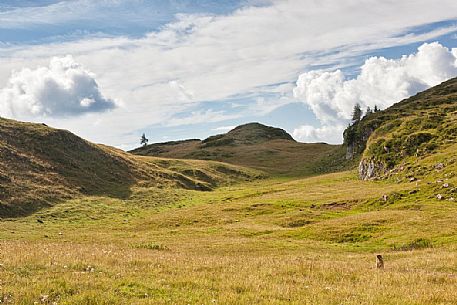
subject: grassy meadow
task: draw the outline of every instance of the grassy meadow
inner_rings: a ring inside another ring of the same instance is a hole
[[[207,192],[181,189],[133,186],[128,200],[105,197],[85,197],[69,200],[26,217],[0,220],[0,304],[457,304],[457,202],[435,199],[432,178],[415,181],[360,181],[354,171],[308,178],[272,178],[223,187]],[[385,270],[376,270],[375,254],[384,255]]]

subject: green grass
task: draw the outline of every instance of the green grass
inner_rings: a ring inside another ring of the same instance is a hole
[[[347,132],[355,134],[351,140],[354,145],[354,152],[362,156],[363,162],[375,162],[377,169],[375,173],[375,177],[392,177],[392,173],[400,171],[409,166],[408,170],[416,168],[417,158],[425,158],[432,154],[439,152],[447,147],[455,144],[457,140],[457,77],[393,105],[384,111],[369,114],[360,121],[349,127]]]
[[[88,197],[70,200],[21,219],[3,219],[0,223],[0,295],[18,304],[34,304],[44,295],[60,304],[358,304],[454,304],[456,298],[457,272],[456,203],[408,193],[417,187],[415,183],[384,181],[359,181],[354,171],[303,179],[276,178],[217,188],[211,192],[151,187],[134,187],[130,199],[118,199],[103,197]],[[385,256],[386,269],[381,271],[374,269],[375,257],[379,252]],[[417,184],[424,193],[434,191],[426,180]],[[386,202],[381,198],[386,194],[395,198],[392,202]],[[391,194],[406,194],[396,197]]]
[[[384,112],[378,112],[361,122],[380,125],[368,140],[368,148],[363,157],[389,163],[384,180],[360,181],[356,170],[304,178],[299,175],[312,175],[333,167],[342,153],[331,148],[323,154],[321,143],[313,146],[320,155],[312,157],[312,149],[296,154],[302,146],[283,139],[232,148],[239,153],[238,163],[260,161],[284,171],[266,178],[262,172],[216,162],[133,156],[111,148],[88,143],[66,132],[53,130],[41,125],[32,125],[5,120],[0,121],[0,132],[5,136],[0,141],[0,199],[10,204],[43,198],[60,198],[45,208],[28,213],[25,218],[0,218],[0,300],[4,304],[228,304],[455,304],[457,299],[457,183],[455,97],[457,80],[453,80],[402,102]],[[23,137],[13,137],[22,128],[32,143],[38,143],[43,139],[56,145],[49,152],[37,144],[27,151]],[[377,253],[384,256],[385,270],[377,270],[374,263]],[[69,191],[79,184],[85,187],[73,193]],[[307,166],[299,162],[305,156]],[[210,149],[221,149],[217,144]],[[73,146],[79,149],[75,156]],[[291,171],[298,164],[304,165]]]
[[[345,160],[345,149],[340,145],[331,145],[323,143],[300,143],[293,140],[291,136],[281,129],[266,126],[256,123],[242,125],[225,134],[211,137],[202,141],[198,140],[191,140],[152,144],[136,149],[130,152],[139,155],[154,156],[170,158],[187,159],[212,160],[258,169],[273,176],[294,177],[312,176],[351,168],[353,163]]]
[[[13,217],[28,215],[44,207],[49,207],[63,200],[85,196],[99,196],[123,199],[129,198],[132,194],[131,188],[136,186],[175,187],[208,191],[217,186],[255,179],[265,175],[258,171],[217,162],[205,162],[193,160],[182,161],[159,158],[135,156],[114,148],[90,143],[65,130],[57,130],[41,124],[26,123],[0,118],[0,217]]]

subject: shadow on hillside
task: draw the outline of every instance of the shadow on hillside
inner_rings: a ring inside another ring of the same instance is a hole
[[[120,152],[112,148],[92,144],[66,131],[60,130],[54,130],[44,132],[22,133],[19,138],[15,138],[15,134],[7,131],[2,133],[2,138],[9,146],[2,154],[0,159],[4,175],[9,181],[0,182],[0,217],[4,218],[21,217],[29,215],[43,208],[49,207],[65,200],[83,195],[90,196],[100,196],[125,199],[131,195],[130,187],[145,174],[138,168],[139,165]]]

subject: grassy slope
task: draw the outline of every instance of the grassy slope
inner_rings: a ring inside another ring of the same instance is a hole
[[[143,184],[132,185],[130,198],[109,198],[105,196],[93,196],[70,200],[22,219],[5,219],[0,222],[0,298],[22,304],[31,304],[43,295],[60,304],[363,304],[455,304],[457,299],[457,205],[454,196],[457,183],[455,155],[457,144],[443,137],[455,128],[452,89],[436,89],[450,103],[437,102],[437,96],[425,96],[420,105],[399,104],[400,110],[381,113],[389,120],[404,117],[406,122],[418,115],[414,107],[422,107],[421,122],[436,122],[436,117],[443,117],[434,128],[427,129],[438,135],[431,140],[438,146],[411,156],[405,154],[394,161],[404,169],[391,172],[391,179],[375,181],[360,181],[354,171],[309,178],[275,178],[218,188],[212,192],[202,192]],[[420,131],[415,129],[418,124],[400,124],[390,130],[399,134],[393,138],[406,139]],[[385,256],[386,269],[382,271],[374,269],[375,256],[378,252]],[[380,128],[369,141],[369,146],[383,136]],[[376,157],[375,150],[371,156],[369,150],[364,157]]]
[[[238,127],[226,134],[211,137],[202,141],[198,140],[191,140],[153,144],[133,150],[133,154],[156,156],[171,158],[188,159],[215,160],[249,167],[261,170],[276,176],[309,176],[343,169],[349,167],[344,158],[344,149],[340,146],[320,143],[310,144],[296,142],[283,130],[254,123],[250,123]]]
[[[91,197],[69,201],[25,218],[0,222],[0,296],[22,304],[31,304],[43,295],[62,304],[348,304],[455,304],[457,279],[456,203],[428,198],[425,194],[433,194],[427,181],[417,182],[424,195],[409,194],[410,190],[416,188],[416,183],[395,183],[388,181],[359,181],[353,171],[311,178],[294,180],[273,179],[220,188],[212,192],[146,187],[133,187],[133,197],[127,200]],[[387,269],[379,271],[374,268],[375,256],[378,252],[384,254]],[[385,193],[390,199],[386,202],[380,199]],[[448,183],[456,183],[455,178],[450,178]]]
[[[362,134],[368,130],[374,129],[366,144],[367,149],[363,153],[363,159],[373,161],[383,169],[376,173],[380,176],[386,176],[398,179],[405,179],[413,177],[419,178],[433,171],[435,164],[429,164],[424,160],[433,155],[448,152],[447,157],[442,158],[444,163],[454,163],[455,154],[449,148],[457,142],[457,77],[439,85],[400,102],[382,112],[372,114],[364,118],[359,125]]]
[[[59,200],[85,195],[100,195],[119,198],[127,198],[131,193],[130,188],[136,184],[172,186],[194,189],[207,190],[217,185],[235,181],[250,179],[260,174],[250,170],[213,162],[165,160],[159,158],[132,156],[114,148],[90,143],[66,131],[53,129],[41,124],[24,123],[0,118],[0,216],[16,216],[30,213],[44,206],[51,205]]]

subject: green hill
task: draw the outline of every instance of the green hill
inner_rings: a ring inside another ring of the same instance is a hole
[[[220,163],[210,162],[166,160],[157,158],[133,156],[115,148],[94,144],[84,140],[65,130],[54,129],[42,124],[33,124],[4,119],[0,119],[0,216],[16,216],[30,213],[41,207],[51,205],[57,201],[83,195],[93,195],[125,198],[129,196],[132,185],[167,186],[175,186],[189,189],[208,190],[218,185],[241,180],[248,180],[260,175],[258,172]]]
[[[311,177],[271,177],[261,180],[219,187],[208,193],[195,190],[253,178],[259,173],[217,162],[168,159],[130,155],[112,148],[91,144],[68,133],[40,125],[1,120],[1,187],[9,189],[8,202],[26,208],[26,203],[11,198],[41,198],[62,188],[62,194],[72,198],[27,216],[0,220],[0,300],[6,304],[349,304],[455,304],[457,297],[457,233],[455,193],[456,178],[455,107],[457,88],[454,79],[382,111],[369,115],[346,130],[346,145],[354,160],[361,160],[361,180],[355,167],[349,171]],[[211,146],[226,151],[230,148],[253,153],[276,142],[283,157],[286,147],[305,147],[280,135],[278,139],[254,139],[239,137],[229,145]],[[203,141],[192,140],[145,147],[158,150],[203,150]],[[377,255],[383,255],[385,268],[379,271],[375,264]],[[373,173],[367,178],[366,164],[372,164]],[[84,190],[69,192],[78,185],[84,185]]]
[[[362,179],[393,177],[397,179],[415,179],[429,175],[433,175],[435,168],[453,167],[457,141],[457,77],[423,92],[402,101],[383,111],[369,114],[349,128],[346,132],[346,143],[349,149],[355,153],[355,157],[360,156],[359,174]],[[353,137],[347,137],[350,133]]]
[[[132,150],[131,153],[141,155],[183,159],[215,160],[262,170],[274,175],[291,176],[304,176],[340,170],[349,167],[344,158],[344,150],[341,146],[321,143],[310,144],[296,142],[287,132],[282,129],[267,126],[257,123],[250,123],[237,127],[225,134],[216,135],[203,140],[195,139],[152,144]]]

